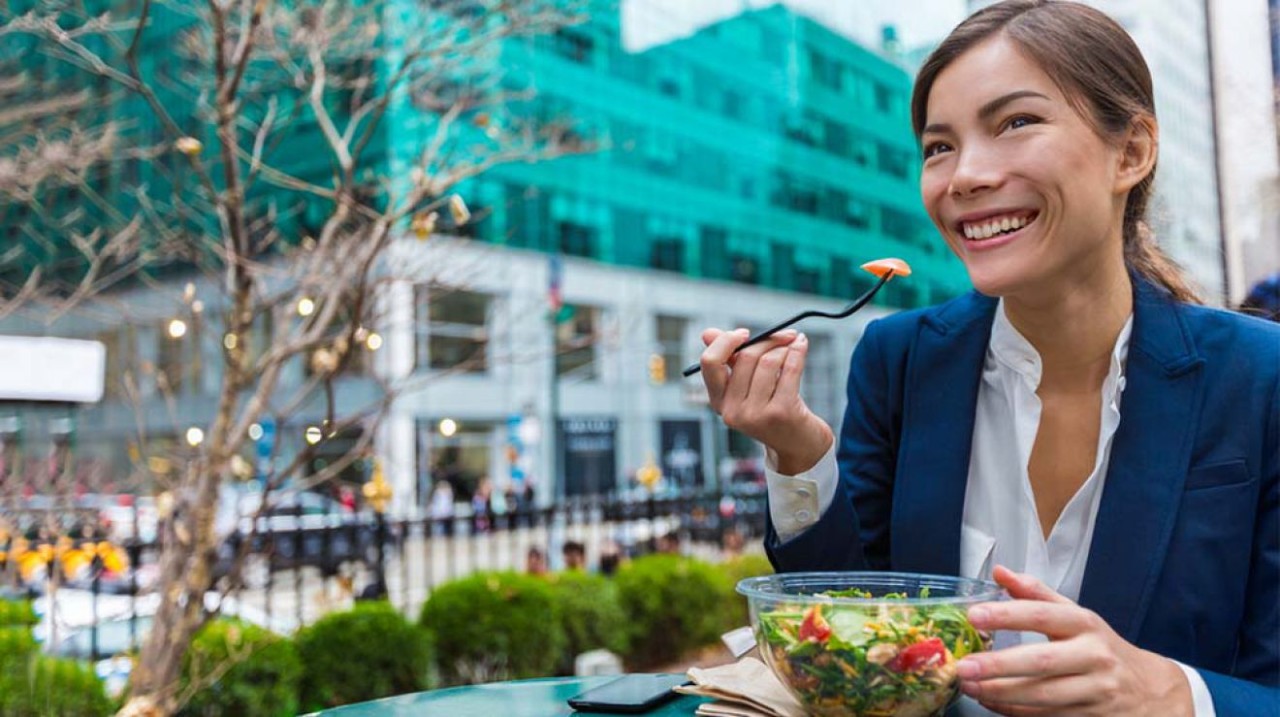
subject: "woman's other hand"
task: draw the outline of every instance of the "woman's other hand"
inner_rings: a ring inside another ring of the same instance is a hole
[[[980,630],[1032,631],[1045,634],[1051,642],[1018,646],[964,657],[958,665],[962,691],[991,710],[1010,717],[1059,715],[1120,717],[1156,715],[1173,717],[1193,715],[1192,693],[1185,674],[1175,662],[1126,642],[1097,614],[1054,592],[1034,577],[997,566],[993,578],[1007,590],[1013,600],[979,605],[969,609],[969,620]]]
[[[806,471],[818,462],[830,447],[834,439],[831,428],[808,408],[798,393],[808,348],[807,337],[792,330],[782,331],[736,354],[735,350],[750,337],[746,328],[727,332],[716,329],[706,329],[701,336],[706,347],[700,358],[701,371],[711,405],[729,427],[742,432],[762,443],[776,454],[778,472],[789,476]]]

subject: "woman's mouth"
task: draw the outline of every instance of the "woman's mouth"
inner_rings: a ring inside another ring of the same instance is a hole
[[[1038,218],[1039,212],[1032,210],[1024,210],[989,216],[978,220],[960,222],[959,229],[965,238],[965,245],[974,249],[987,249],[1006,244],[1018,235]]]

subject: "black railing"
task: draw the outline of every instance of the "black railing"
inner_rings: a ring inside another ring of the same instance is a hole
[[[436,585],[482,570],[527,570],[530,550],[540,551],[554,569],[561,566],[560,551],[566,542],[579,542],[586,551],[587,569],[609,573],[618,561],[656,551],[676,552],[714,560],[763,535],[766,505],[761,492],[740,493],[690,493],[657,497],[592,496],[571,498],[557,505],[498,512],[490,509],[447,516],[402,518],[380,516],[370,511],[313,515],[272,515],[260,520],[258,534],[251,535],[249,518],[224,540],[213,569],[218,581],[208,603],[224,613],[285,633],[359,600],[384,597],[413,620]],[[156,605],[153,580],[162,546],[134,537],[116,546],[128,559],[125,575],[105,571],[102,560],[94,560],[91,577],[66,581],[58,588],[59,626],[49,650],[78,658],[98,659],[139,647]],[[34,594],[44,592],[58,581],[46,579],[7,587]],[[231,580],[236,555],[245,552],[237,580]],[[234,598],[219,603],[217,594]],[[47,575],[59,566],[49,565]]]

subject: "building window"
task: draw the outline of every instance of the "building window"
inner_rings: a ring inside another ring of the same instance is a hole
[[[650,264],[652,268],[662,270],[679,272],[683,270],[683,256],[684,248],[682,240],[671,238],[654,238],[651,243],[651,251]]]
[[[203,329],[201,314],[195,313],[184,317],[164,320],[160,328],[160,340],[157,356],[157,385],[163,390],[176,395],[186,390],[199,390],[203,372],[201,349]]]
[[[908,177],[910,172],[911,155],[906,152],[887,145],[881,144],[878,148],[878,167],[880,171],[895,177],[904,179]]]
[[[850,157],[852,149],[850,132],[848,127],[841,123],[825,119],[823,123],[824,131],[824,148],[829,152],[837,156],[846,158]]]
[[[595,258],[595,230],[587,226],[571,222],[561,221],[558,226],[558,239],[560,251],[566,255],[590,258]]]
[[[493,302],[490,295],[471,291],[434,286],[417,288],[418,315],[422,318],[425,305],[426,325],[418,330],[417,365],[435,370],[452,370],[470,373],[482,373],[488,371],[487,350],[489,342],[488,326]]]
[[[575,30],[567,28],[562,28],[555,33],[553,44],[556,53],[574,62],[582,64],[590,64],[592,54],[594,47],[594,41],[590,36]]]
[[[582,305],[569,305],[569,318],[563,321],[557,326],[556,337],[556,369],[558,375],[580,379],[595,379],[598,375],[595,358],[595,345],[600,329],[601,308]]]
[[[756,258],[744,255],[733,255],[730,260],[730,277],[732,281],[749,284],[758,284],[760,280],[760,271],[759,262]]]
[[[703,226],[700,230],[701,275],[708,278],[724,278],[728,272],[728,234],[723,228]]]
[[[683,351],[685,336],[688,330],[689,320],[679,317],[659,315],[656,319],[656,336],[659,352],[665,363],[668,380],[673,376],[675,371],[683,369],[684,363]]]
[[[893,90],[889,87],[876,81],[873,86],[874,101],[877,111],[887,114],[892,113],[894,109],[895,99]]]
[[[793,270],[793,287],[795,291],[810,294],[817,294],[821,293],[821,282],[819,270],[796,266]]]
[[[722,97],[722,110],[724,115],[732,119],[739,120],[743,119],[744,113],[744,104],[742,95],[735,91],[731,90],[724,90]]]
[[[816,51],[811,50],[809,54],[810,68],[814,78],[817,83],[831,90],[838,92],[842,90],[842,76],[841,67],[839,62],[828,58]]]
[[[916,231],[919,224],[914,218],[904,212],[886,207],[882,209],[881,215],[882,219],[882,233],[908,243],[914,243]]]

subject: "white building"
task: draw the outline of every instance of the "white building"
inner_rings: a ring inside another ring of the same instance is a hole
[[[1268,21],[1269,10],[1267,0],[1212,0],[1211,11],[1219,145],[1230,305],[1237,305],[1256,282],[1280,268],[1280,159],[1277,150],[1277,126],[1272,59],[1273,26]]]
[[[573,313],[553,330],[548,311],[549,258],[545,254],[470,242],[402,240],[387,263],[397,269],[384,298],[375,352],[363,354],[360,371],[337,380],[338,418],[371,405],[383,394],[370,373],[395,385],[396,398],[373,443],[394,491],[393,512],[413,515],[427,507],[433,474],[445,453],[464,471],[451,477],[464,496],[484,477],[502,492],[516,471],[532,480],[542,501],[554,498],[557,459],[570,494],[630,488],[637,470],[653,460],[674,487],[714,486],[736,473],[759,478],[761,448],[743,435],[732,436],[707,406],[700,378],[681,379],[680,369],[698,359],[703,327],[764,327],[806,309],[839,310],[844,302],[726,282],[716,282],[571,258],[563,259],[562,298]],[[92,457],[98,471],[120,475],[145,464],[155,472],[150,456],[185,447],[193,428],[205,428],[214,412],[223,344],[217,287],[197,278],[193,289],[204,305],[201,315],[184,315],[180,332],[173,328],[185,280],[118,293],[56,324],[58,335],[91,337],[103,342],[108,381],[103,402],[77,414],[79,454]],[[893,310],[874,305],[846,320],[809,319],[799,326],[812,341],[803,390],[810,407],[837,428],[841,419],[849,356],[866,323]],[[327,417],[323,400],[307,402],[284,424],[266,430],[282,437],[279,461],[287,461],[302,447],[304,434]],[[303,384],[307,376],[301,357],[281,377],[281,396]],[[548,426],[561,426],[560,458],[551,451]],[[121,393],[125,372],[136,385],[137,406]],[[9,320],[5,326],[14,333],[37,333],[45,329]],[[661,356],[666,380],[654,382],[654,356]],[[339,437],[328,450],[343,451],[352,441]],[[161,374],[173,393],[170,401],[158,385]]]

